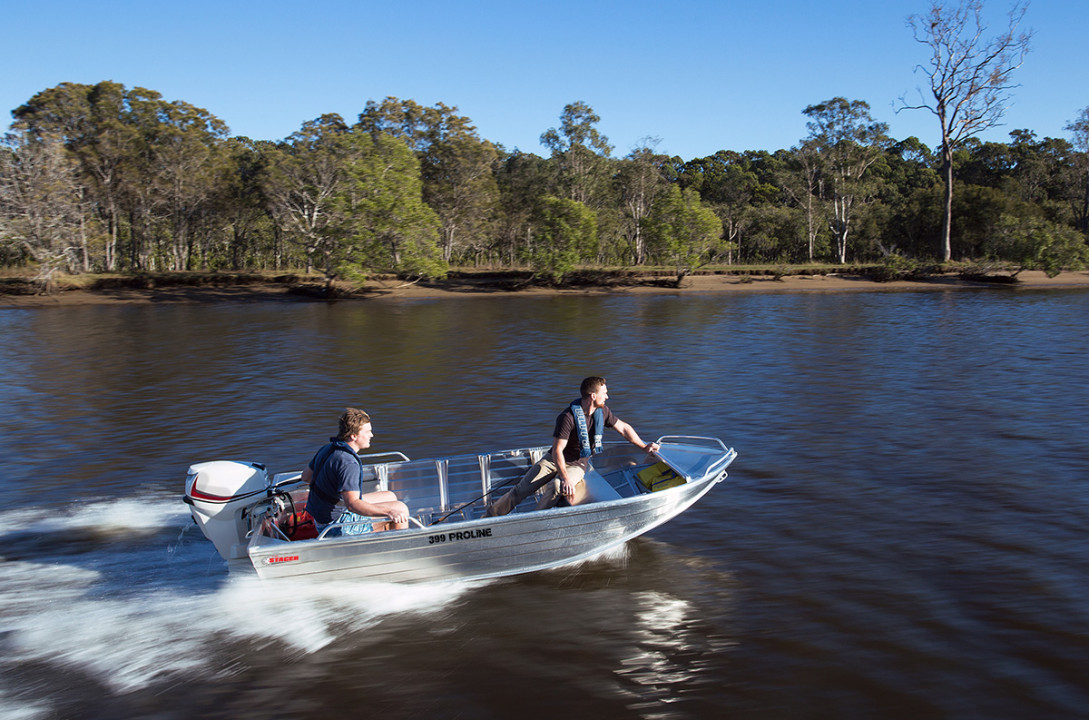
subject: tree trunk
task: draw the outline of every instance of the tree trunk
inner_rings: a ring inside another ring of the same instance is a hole
[[[813,204],[813,194],[808,192],[806,204],[806,216],[808,249],[808,259],[809,263],[814,263],[814,251],[816,232],[816,225]]]
[[[90,257],[87,239],[86,228],[86,217],[84,197],[84,190],[81,186],[79,193],[80,197],[79,210],[79,231],[80,245],[81,263],[82,271],[86,273],[90,271]]]
[[[841,194],[837,188],[833,193],[832,203],[833,207],[833,218],[830,224],[836,239],[836,257],[840,265],[846,264],[846,255],[850,223],[850,214],[853,201],[853,196],[846,194]]]
[[[834,229],[836,237],[838,263],[842,265],[846,264],[846,254],[849,229],[850,197],[840,195],[836,193],[833,198]]]
[[[112,272],[117,269],[117,250],[119,242],[119,214],[111,196],[108,202],[108,237],[106,251],[106,270]]]
[[[454,244],[456,228],[453,224],[445,225],[442,229],[442,239],[443,239],[441,251],[444,262],[449,263],[452,257],[452,252]]]
[[[945,184],[941,246],[943,261],[948,263],[951,259],[951,232],[953,185],[953,159],[952,150],[946,142],[942,149],[942,172]]]

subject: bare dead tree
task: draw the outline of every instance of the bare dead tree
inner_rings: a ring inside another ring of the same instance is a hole
[[[916,67],[929,79],[929,97],[920,89],[920,103],[912,105],[901,99],[903,109],[927,109],[938,118],[941,128],[941,161],[945,190],[941,250],[945,261],[950,260],[953,186],[953,154],[957,147],[967,139],[999,124],[1013,88],[1012,75],[1022,64],[1029,47],[1032,31],[1018,32],[1028,6],[1026,2],[1018,0],[1009,12],[1007,30],[991,39],[984,38],[987,30],[983,17],[983,0],[960,0],[956,5],[933,0],[928,14],[910,16],[907,21],[916,41],[930,49],[930,60]]]

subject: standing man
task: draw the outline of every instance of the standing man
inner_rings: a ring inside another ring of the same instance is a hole
[[[580,388],[581,397],[573,401],[561,412],[556,421],[551,452],[530,468],[515,487],[488,507],[487,516],[505,515],[531,494],[548,484],[536,509],[553,507],[561,496],[573,506],[584,500],[586,492],[583,480],[593,454],[601,451],[604,428],[613,428],[631,443],[649,452],[656,452],[659,448],[658,443],[645,443],[632,426],[616,417],[606,405],[608,398],[606,379],[594,376],[583,379]]]
[[[372,531],[408,528],[408,507],[398,500],[393,492],[385,491],[362,493],[362,462],[358,454],[362,450],[368,448],[374,435],[369,415],[360,409],[347,408],[339,420],[339,433],[317,452],[302,474],[302,479],[311,486],[305,510],[313,517],[318,533],[333,522],[332,511],[342,501],[345,508],[337,523],[346,524],[342,531],[346,534],[360,534]],[[367,518],[382,519],[386,522],[367,523]]]

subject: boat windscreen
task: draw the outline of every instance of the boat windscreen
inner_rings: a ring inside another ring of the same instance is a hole
[[[685,476],[689,480],[695,480],[701,478],[709,472],[717,465],[721,465],[726,455],[721,451],[693,445],[664,444],[656,454],[678,473]]]

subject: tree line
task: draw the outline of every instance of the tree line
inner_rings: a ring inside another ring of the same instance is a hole
[[[578,266],[666,266],[683,275],[705,264],[918,262],[959,258],[1055,271],[1084,261],[1089,230],[1089,106],[1066,126],[1071,138],[1040,138],[1030,130],[1013,130],[1007,143],[981,142],[976,135],[997,123],[1009,74],[1020,62],[1028,38],[1013,33],[1019,16],[1011,13],[1010,32],[985,45],[955,45],[979,20],[980,0],[964,0],[954,8],[933,2],[931,15],[913,18],[917,40],[934,50],[928,70],[933,99],[913,105],[932,111],[941,122],[943,143],[935,152],[914,137],[896,141],[863,101],[838,97],[803,108],[809,134],[789,149],[718,153],[688,160],[659,154],[652,139],[619,158],[599,128],[600,118],[585,102],[570,103],[540,139],[549,157],[508,149],[481,137],[470,119],[441,103],[431,107],[392,97],[367,103],[353,123],[331,113],[308,122],[279,143],[231,136],[226,125],[206,110],[113,82],[66,83],[44,90],[13,111],[14,122],[0,145],[0,265],[33,265],[71,273],[203,270],[317,271],[330,281],[380,272],[412,277],[439,277],[451,267],[529,268],[556,281]],[[978,77],[972,98],[941,95],[968,65]]]

